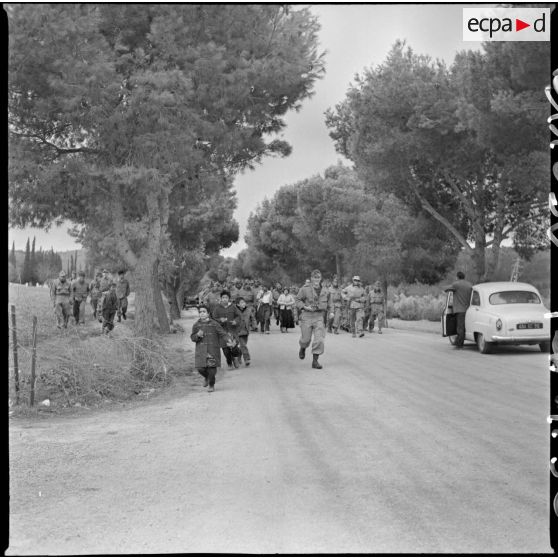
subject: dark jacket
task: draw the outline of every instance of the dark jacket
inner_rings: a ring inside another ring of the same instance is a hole
[[[241,321],[241,312],[235,304],[229,304],[226,308],[219,304],[213,310],[212,318],[222,326],[224,330],[233,334],[236,335]],[[224,318],[227,321],[220,321]]]
[[[118,299],[116,293],[110,291],[105,294],[103,299],[102,308],[102,312],[109,311],[116,311],[118,307]]]
[[[243,310],[237,307],[241,315],[240,324],[237,332],[239,336],[245,336],[249,335],[250,327],[251,314],[251,310],[247,305]]]
[[[191,340],[196,343],[195,352],[195,368],[206,368],[208,354],[215,360],[217,366],[221,366],[221,348],[226,346],[227,335],[223,328],[214,320],[210,318],[206,323],[198,319],[193,325],[191,336]],[[197,335],[198,330],[204,331],[204,336],[200,339]]]

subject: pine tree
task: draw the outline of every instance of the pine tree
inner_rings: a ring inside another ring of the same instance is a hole
[[[31,274],[31,270],[30,266],[31,262],[30,241],[28,237],[26,245],[24,261],[23,266],[21,277],[21,281],[23,284],[27,283],[31,280],[30,276]]]

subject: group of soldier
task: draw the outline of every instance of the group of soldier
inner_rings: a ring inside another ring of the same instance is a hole
[[[92,281],[88,282],[83,271],[73,272],[69,279],[65,271],[60,271],[58,278],[52,282],[50,290],[51,299],[53,303],[58,329],[67,328],[70,318],[74,317],[75,325],[84,325],[87,299],[89,298],[92,310],[93,319],[98,320],[102,325],[102,333],[109,333],[114,327],[114,319],[116,315],[119,322],[126,319],[130,286],[124,270],[118,271],[118,279],[114,279],[106,268],[101,272],[97,272],[95,277]]]
[[[336,276],[331,281],[323,280],[320,270],[314,270],[302,286],[285,287],[278,282],[273,288],[264,282],[250,279],[235,279],[225,283],[213,282],[198,295],[200,318],[194,325],[191,338],[196,344],[196,365],[210,391],[214,390],[216,366],[220,365],[220,346],[230,368],[238,367],[243,356],[247,366],[251,360],[246,346],[249,332],[258,330],[259,324],[261,334],[269,334],[271,317],[285,334],[295,324],[300,325],[299,358],[304,360],[307,348],[311,345],[312,357],[312,368],[323,369],[318,357],[324,352],[325,331],[339,335],[339,329],[348,331],[355,337],[363,338],[365,329],[373,333],[375,322],[381,335],[384,316],[385,296],[380,282],[363,286],[359,276],[353,276],[351,282],[341,287]]]
[[[373,332],[376,323],[378,333],[382,334],[385,312],[385,295],[380,281],[364,286],[359,276],[355,275],[350,282],[341,286],[336,276],[332,280],[324,279],[320,282],[327,294],[327,312],[323,313],[324,324],[329,333],[339,334],[340,330],[350,332],[353,337],[363,337],[365,331]],[[281,310],[283,305],[279,303],[281,296],[289,295],[293,298],[291,308],[294,322],[299,325],[299,310],[295,300],[301,287],[295,285],[285,286],[278,282],[272,287],[258,279],[234,279],[221,282],[211,282],[198,295],[198,303],[208,305],[210,316],[220,301],[221,292],[225,290],[229,293],[231,302],[235,303],[241,298],[245,301],[249,315],[249,329],[254,332],[260,329],[261,333],[267,333],[269,329],[265,313],[259,311],[264,304],[266,293],[271,293],[269,322],[275,320],[276,325],[284,329],[281,323]],[[307,279],[303,285],[309,285],[312,279]]]

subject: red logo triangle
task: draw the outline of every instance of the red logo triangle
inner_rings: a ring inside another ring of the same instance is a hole
[[[526,28],[530,26],[531,25],[521,20],[516,18],[516,32]]]

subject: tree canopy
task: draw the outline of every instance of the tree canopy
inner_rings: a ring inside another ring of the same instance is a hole
[[[136,279],[136,330],[141,336],[150,337],[157,298],[159,257],[176,241],[169,229],[172,220],[189,219],[192,203],[173,204],[178,190],[189,180],[205,186],[204,177],[221,177],[222,195],[228,190],[233,172],[256,163],[267,155],[288,155],[289,145],[272,137],[284,127],[284,115],[312,94],[313,83],[323,74],[323,58],[317,51],[318,23],[306,8],[295,9],[274,5],[149,4],[45,4],[9,6],[10,42],[9,77],[10,183],[10,221],[11,225],[48,227],[67,218],[115,248]],[[223,230],[219,242],[235,232]]]
[[[542,126],[547,110],[544,98],[544,86],[549,77],[549,49],[547,43],[487,43],[482,53],[469,51],[458,53],[450,69],[440,62],[415,53],[402,42],[396,42],[383,64],[366,70],[349,89],[345,100],[327,113],[326,120],[337,149],[354,162],[366,181],[399,198],[414,212],[423,211],[448,230],[464,249],[474,256],[478,278],[488,278],[497,266],[498,248],[509,237],[527,258],[543,244],[532,229],[544,230],[545,223],[543,209],[546,202],[548,178],[548,153],[546,135]],[[494,257],[487,263],[484,257],[489,246]]]

